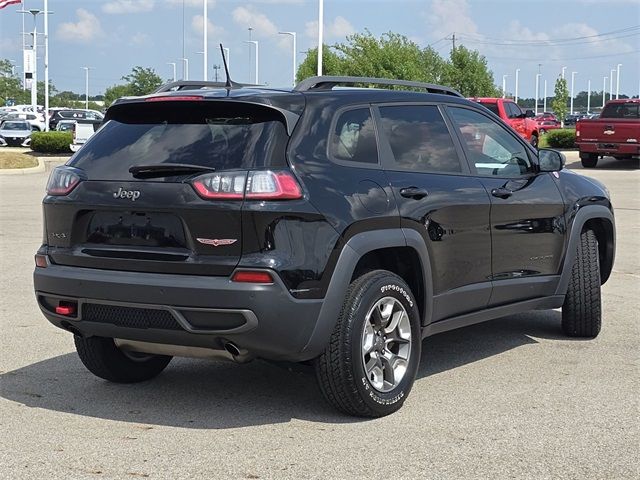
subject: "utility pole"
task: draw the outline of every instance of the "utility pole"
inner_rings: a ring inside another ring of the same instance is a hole
[[[519,68],[515,70],[515,101],[517,104],[518,100],[518,93],[519,75],[520,70]]]
[[[617,64],[616,83],[616,99],[619,99],[619,95],[620,79],[620,67],[623,65],[621,64]]]

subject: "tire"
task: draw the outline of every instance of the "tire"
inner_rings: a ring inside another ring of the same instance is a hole
[[[538,136],[535,132],[531,137],[530,143],[533,147],[537,149],[538,147]]]
[[[582,166],[585,168],[595,168],[598,162],[598,156],[595,154],[587,154],[585,155],[580,157]]]
[[[419,315],[415,299],[409,287],[400,277],[388,271],[376,270],[363,275],[352,282],[346,294],[339,318],[325,350],[315,361],[316,374],[320,388],[327,401],[337,409],[350,415],[366,417],[381,417],[397,411],[405,401],[412,387],[420,360],[421,346],[421,332]],[[384,328],[390,326],[394,321],[397,327],[387,333]],[[367,343],[369,354],[363,351]]]
[[[566,335],[573,337],[584,337],[593,338],[597,336],[601,329],[601,282],[599,261],[598,244],[595,234],[592,230],[586,230],[581,233],[580,239],[571,273],[569,284],[562,310],[562,329]]]
[[[74,339],[77,352],[82,362],[89,371],[95,375],[111,382],[120,383],[131,383],[140,382],[151,379],[161,373],[169,363],[172,357],[168,356],[125,353],[117,347],[112,338],[98,337],[85,338],[75,335]]]

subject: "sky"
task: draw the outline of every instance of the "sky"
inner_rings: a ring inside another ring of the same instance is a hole
[[[324,32],[326,45],[343,42],[346,36],[367,29],[377,36],[389,31],[405,35],[422,47],[432,45],[443,57],[449,54],[452,33],[456,35],[456,44],[479,50],[485,56],[499,87],[505,74],[507,91],[514,92],[515,70],[519,69],[519,97],[534,97],[536,73],[542,74],[540,95],[547,79],[549,96],[553,95],[553,86],[564,65],[570,88],[571,72],[575,72],[575,93],[587,89],[589,79],[593,90],[602,90],[604,78],[621,63],[620,93],[638,96],[640,86],[640,0],[367,0],[324,0]],[[173,76],[171,61],[178,64],[178,78],[182,77],[182,57],[189,58],[190,79],[203,78],[203,13],[203,0],[49,0],[50,78],[58,89],[85,93],[85,66],[90,66],[90,95],[102,94],[107,87],[118,83],[135,66],[151,67],[165,80]],[[259,41],[259,82],[274,86],[289,86],[292,78],[292,37],[279,35],[278,31],[296,31],[298,64],[304,59],[304,51],[317,45],[318,0],[209,0],[208,26],[209,78],[214,78],[214,65],[221,65],[219,42],[228,48],[232,79],[241,82],[253,81],[254,59],[253,46],[244,42],[250,38]],[[12,5],[0,10],[0,56],[22,64],[22,15],[16,13],[21,5]],[[43,9],[43,0],[24,0],[25,9]],[[44,52],[40,49],[38,65],[42,80]],[[30,14],[25,20],[27,30],[33,30],[33,21]],[[43,22],[41,14],[37,20],[37,30],[42,33]]]

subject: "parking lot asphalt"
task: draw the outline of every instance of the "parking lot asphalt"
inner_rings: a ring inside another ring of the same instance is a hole
[[[377,420],[354,419],[335,412],[324,402],[310,372],[257,361],[244,365],[176,358],[164,373],[152,381],[134,385],[110,385],[87,372],[75,354],[71,335],[50,325],[38,311],[32,288],[33,255],[41,242],[42,232],[40,203],[47,175],[0,176],[0,477],[10,479],[77,478],[169,479],[198,478],[264,479],[341,478],[445,479],[512,478],[551,479],[640,479],[640,367],[640,173],[637,162],[606,159],[595,170],[582,171],[575,152],[569,152],[567,168],[601,179],[611,191],[617,222],[617,258],[611,278],[603,288],[603,331],[596,340],[573,340],[560,335],[560,311],[539,311],[507,317],[425,339],[419,374],[411,394],[399,413]]]

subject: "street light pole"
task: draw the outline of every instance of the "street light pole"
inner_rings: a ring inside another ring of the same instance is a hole
[[[297,65],[296,56],[297,52],[296,41],[296,32],[279,32],[279,34],[284,35],[288,35],[292,37],[293,46],[292,59],[292,83],[294,87],[296,83],[296,69]]]
[[[565,70],[568,68],[565,66],[564,65],[561,69],[561,73],[562,79],[565,79]]]
[[[606,86],[608,77],[606,76],[604,76],[603,84],[602,99],[602,108],[604,108],[606,99]]]
[[[519,75],[520,70],[519,68],[515,70],[515,101],[517,104],[518,100],[518,93]]]
[[[207,82],[208,76],[208,14],[208,0],[203,0],[203,37],[203,80]]]
[[[189,63],[188,58],[182,58],[183,66],[183,78],[184,80],[188,80],[189,78]]]
[[[502,83],[502,98],[505,98],[506,96],[506,79],[509,75],[508,74],[504,74],[503,76]]]
[[[213,67],[215,74],[215,82],[218,82],[218,70],[221,68],[220,65],[214,64]]]
[[[547,81],[545,78],[544,83],[544,91],[543,108],[543,113],[547,111]]]
[[[318,48],[317,71],[317,75],[321,77],[323,70],[323,30],[324,4],[323,0],[319,0],[318,28]]]
[[[538,114],[538,110],[539,90],[539,82],[541,77],[541,73],[537,73],[535,79],[535,113],[536,117]]]
[[[585,113],[589,114],[590,112],[590,105],[591,87],[591,80],[588,80],[588,86],[587,105],[587,112]]]
[[[258,41],[252,40],[250,41],[245,41],[245,43],[251,44],[255,45],[255,82],[256,86],[259,82],[258,75],[259,74],[258,70],[259,60],[259,56]]]
[[[49,13],[48,8],[48,0],[44,0],[44,30],[45,52],[44,64],[45,86],[45,102],[44,109],[45,131],[49,131],[49,123],[48,119],[49,109],[49,52],[48,27],[48,17]]]
[[[610,79],[609,77],[610,85],[610,91],[609,98],[610,100],[613,99],[613,76],[616,71],[615,69],[611,69],[610,72]]]
[[[571,75],[571,89],[570,108],[570,114],[573,115],[574,94],[574,85],[575,75],[579,72],[572,72]]]
[[[33,112],[37,113],[37,15],[41,13],[41,11],[37,9],[31,9],[29,10],[20,10],[16,12],[23,14],[29,13],[33,15],[34,25],[32,35],[33,39],[32,48],[33,57],[32,60],[33,64],[32,68],[33,72],[27,72],[26,68],[24,69],[25,81],[27,73],[32,73],[31,94],[31,104]]]
[[[620,66],[621,68],[622,64],[617,64],[616,83],[616,99],[619,99],[620,75]]]
[[[176,62],[167,62],[167,64],[172,66],[173,72],[173,79],[174,83],[177,79],[176,76],[177,75],[176,68]]]
[[[89,70],[93,68],[94,67],[90,67],[86,66],[84,67],[80,67],[85,70],[85,109],[87,109],[88,111],[89,93]]]

